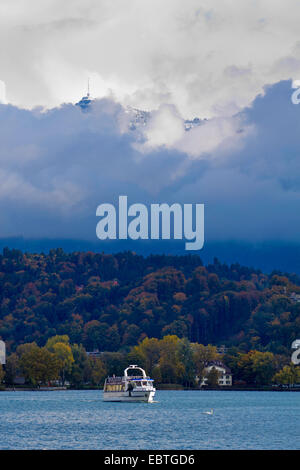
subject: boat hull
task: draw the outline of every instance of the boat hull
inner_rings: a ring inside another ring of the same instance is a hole
[[[142,391],[138,392],[131,392],[131,394],[128,393],[130,392],[103,392],[103,401],[112,402],[153,402],[154,397],[155,395],[155,391]]]

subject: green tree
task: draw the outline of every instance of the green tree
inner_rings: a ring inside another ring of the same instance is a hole
[[[275,384],[286,385],[293,385],[296,383],[300,382],[300,368],[296,366],[293,364],[284,366],[280,371],[279,371],[275,374],[272,380]]]
[[[217,387],[219,384],[219,380],[221,373],[214,367],[213,367],[203,376],[205,376],[207,380],[206,382],[209,387]]]
[[[58,342],[53,345],[52,349],[53,353],[59,361],[60,365],[60,374],[62,381],[62,383],[64,386],[66,373],[68,373],[71,371],[71,367],[74,361],[74,360],[71,347],[67,343]]]
[[[71,347],[69,343],[69,335],[57,335],[49,338],[46,344],[46,348],[56,356],[59,361],[61,366],[60,369],[60,375],[63,386],[65,382],[66,373],[67,374],[71,372],[71,367],[74,361],[74,359]]]
[[[269,385],[271,382],[275,372],[276,372],[276,359],[273,353],[252,350],[247,353],[238,353],[238,357],[237,364],[239,379],[243,380],[249,384],[264,385]]]
[[[175,335],[179,337],[180,338],[187,337],[188,335],[188,328],[185,322],[181,320],[175,320],[170,324],[165,326],[162,330],[162,334],[167,335]]]
[[[56,343],[63,343],[69,346],[70,340],[68,335],[56,335],[52,337],[50,337],[47,341],[46,346],[45,346],[48,350],[53,352],[53,348]]]
[[[181,382],[186,386],[190,386],[194,385],[195,381],[195,371],[196,369],[194,360],[193,351],[190,343],[185,337],[178,342],[177,360],[178,358],[179,363],[183,365],[183,372],[181,378]]]
[[[267,352],[253,351],[251,355],[252,365],[252,369],[255,375],[255,382],[259,385],[270,385],[271,381],[276,369],[275,358],[273,353]]]
[[[160,375],[162,379],[163,383],[180,383],[181,379],[184,374],[184,367],[183,363],[179,360],[178,353],[179,348],[180,340],[177,336],[173,335],[166,335],[160,342],[160,356],[159,363]]]
[[[17,347],[16,352],[19,358],[25,353],[29,352],[37,347],[38,347],[36,342],[31,342],[33,343],[26,343],[22,344]]]
[[[123,345],[127,346],[131,346],[137,343],[140,337],[142,331],[141,330],[138,326],[134,324],[130,324],[126,329],[123,336]]]
[[[71,347],[74,360],[71,366],[71,370],[69,370],[66,374],[67,379],[70,381],[71,385],[78,387],[82,385],[90,380],[90,370],[88,361],[88,357],[84,348],[82,345],[74,344]]]
[[[202,344],[194,343],[192,345],[193,355],[193,359],[195,366],[195,371],[200,380],[203,376],[206,364],[212,361],[216,360],[220,357],[217,352],[217,347],[210,345],[205,346]]]
[[[34,385],[47,384],[49,381],[59,379],[59,372],[61,368],[61,363],[57,356],[49,351],[45,347],[40,349],[37,345],[36,347],[31,347],[31,349],[24,353],[22,355],[20,359],[20,368],[23,373],[28,381]]]
[[[19,358],[17,354],[16,353],[12,353],[7,357],[6,366],[6,375],[5,379],[7,384],[12,385],[14,384],[15,377],[17,376],[19,368]]]
[[[106,350],[108,345],[107,336],[110,329],[109,325],[106,323],[100,322],[97,320],[93,320],[86,323],[84,327],[83,341],[85,346],[88,351],[101,350],[101,351]]]
[[[160,344],[158,338],[150,338],[146,337],[143,341],[136,346],[135,345],[129,355],[129,359],[131,363],[135,363],[144,367],[148,375],[152,376],[154,367],[158,364],[160,356]]]
[[[2,366],[2,364],[0,364],[0,387],[3,381],[5,376],[5,372]]]
[[[91,375],[92,383],[98,386],[99,386],[106,376],[106,370],[104,364],[101,360],[100,358],[92,358],[92,357],[88,359],[90,364],[91,370]]]
[[[127,355],[123,353],[119,352],[106,352],[101,355],[101,358],[104,364],[107,371],[107,375],[111,376],[114,374],[118,376],[122,376],[125,368],[128,366],[128,362]]]

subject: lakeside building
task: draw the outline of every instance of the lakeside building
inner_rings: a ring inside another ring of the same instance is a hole
[[[16,385],[25,385],[25,383],[26,381],[24,376],[21,376],[20,375],[16,376],[13,380],[13,384]]]
[[[220,361],[211,361],[205,365],[204,372],[201,383],[200,382],[200,387],[205,386],[207,386],[207,382],[208,380],[207,376],[210,372],[213,368],[214,369],[219,372],[219,376],[218,381],[219,386],[232,386],[232,373],[230,369]]]
[[[292,302],[296,303],[300,302],[300,294],[298,294],[294,292],[293,291],[290,295],[290,298]]]
[[[100,358],[102,354],[103,353],[98,350],[93,350],[95,351],[87,351],[86,353],[88,357],[99,358]]]
[[[217,353],[223,355],[221,354],[226,354],[228,350],[228,348],[224,345],[219,345],[221,346],[217,346]]]

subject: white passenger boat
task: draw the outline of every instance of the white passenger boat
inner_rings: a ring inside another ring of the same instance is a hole
[[[153,380],[148,377],[143,369],[135,365],[131,365],[125,369],[123,377],[108,377],[105,381],[103,392],[103,401],[124,402],[152,402],[156,391],[153,385]],[[133,375],[130,371],[140,371],[139,375]]]

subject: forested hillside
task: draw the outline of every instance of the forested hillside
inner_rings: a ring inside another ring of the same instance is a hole
[[[18,250],[4,249],[0,259],[0,337],[6,342],[9,353],[14,351],[19,344],[34,342],[43,346],[51,336],[67,334],[72,343],[81,344],[88,350],[113,351],[128,350],[146,337],[160,339],[167,335],[176,335],[201,344],[236,346],[243,352],[253,349],[281,354],[289,354],[291,343],[300,333],[300,281],[296,275],[275,272],[270,275],[266,275],[256,270],[238,265],[225,265],[215,260],[213,264],[204,267],[199,256],[175,256],[157,255],[144,258],[131,252],[125,252],[113,255],[85,252],[64,253],[62,249],[51,250],[48,254],[24,254]]]

